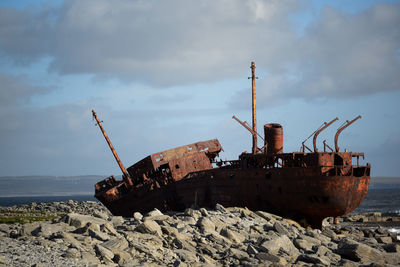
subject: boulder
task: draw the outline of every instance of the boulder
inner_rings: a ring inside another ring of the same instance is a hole
[[[215,224],[207,217],[201,217],[197,222],[197,226],[200,228],[201,232],[205,234],[207,233],[214,232],[215,230]]]
[[[115,254],[127,248],[129,244],[125,238],[113,238],[101,244],[104,248],[106,248],[111,251]]]
[[[108,261],[111,262],[114,256],[114,253],[108,249],[104,247],[101,245],[95,245],[95,249],[97,254],[101,256],[103,259]]]
[[[276,255],[281,250],[282,250],[293,257],[297,257],[299,253],[298,249],[297,249],[286,235],[275,237],[274,237],[270,240],[268,240],[262,243],[261,247],[265,249],[268,253]]]
[[[155,222],[155,221],[148,219],[144,221],[144,222],[137,226],[136,230],[139,232],[143,233],[156,234],[160,236],[162,235],[162,233],[160,225]]]
[[[245,237],[238,233],[225,227],[225,228],[222,229],[220,233],[223,237],[224,236],[234,243],[238,243],[236,244],[242,243],[245,239]]]
[[[339,242],[337,251],[336,252],[344,258],[354,261],[358,262],[362,261],[363,262],[383,262],[384,258],[382,254],[379,250],[373,248],[355,241],[348,238],[344,238]]]
[[[66,215],[60,220],[68,224],[77,228],[83,227],[84,226],[89,222],[100,225],[105,223],[106,221],[103,219],[87,215],[85,215],[74,213],[70,213]]]

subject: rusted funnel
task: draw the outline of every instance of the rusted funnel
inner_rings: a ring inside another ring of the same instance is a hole
[[[268,124],[264,125],[265,143],[265,144],[267,148],[266,153],[269,154],[274,154],[283,153],[283,130],[282,125],[274,123],[270,123],[272,124]]]

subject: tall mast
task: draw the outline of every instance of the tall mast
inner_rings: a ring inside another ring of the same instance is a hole
[[[123,179],[126,183],[129,186],[133,186],[132,180],[130,178],[128,173],[122,163],[114,148],[105,131],[94,110],[92,110],[93,117],[96,121],[108,144],[119,166],[123,174]]]
[[[255,79],[257,79],[257,77],[255,77],[255,63],[253,62],[251,62],[252,80],[252,129],[254,133],[257,133],[256,118],[256,102],[255,83]],[[257,135],[255,134],[253,134],[252,151],[253,155],[257,153]]]

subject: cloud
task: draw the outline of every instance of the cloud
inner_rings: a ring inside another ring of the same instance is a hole
[[[8,15],[2,18],[0,44],[1,50],[17,61],[38,58],[49,54],[53,59],[50,69],[62,74],[92,73],[98,75],[112,76],[127,81],[141,81],[158,86],[163,86],[202,82],[211,82],[238,76],[242,74],[243,65],[248,65],[250,58],[263,58],[264,63],[272,66],[276,64],[280,54],[292,41],[291,26],[286,15],[298,7],[297,1],[227,1],[170,1],[166,2],[152,1],[99,1],[67,1],[58,9],[41,10],[34,12],[3,9],[2,14]]]
[[[7,106],[13,106],[19,103],[24,104],[29,103],[31,97],[35,95],[47,93],[53,89],[52,87],[37,86],[31,85],[30,81],[26,77],[22,76],[14,76],[0,73],[0,82],[1,86],[0,95],[0,104],[2,107]]]
[[[58,6],[45,5],[33,9],[17,10],[9,8],[0,9],[0,53],[12,58],[14,62],[26,64],[48,55],[52,60],[48,69],[61,75],[74,74],[93,74],[97,77],[116,78],[128,82],[140,82],[163,88],[173,85],[205,83],[243,77],[251,60],[256,61],[260,87],[269,91],[258,95],[277,103],[288,98],[300,98],[311,99],[325,97],[343,98],[374,93],[380,91],[390,91],[399,90],[400,70],[399,44],[400,4],[379,4],[357,13],[348,13],[325,5],[321,12],[305,29],[300,38],[290,18],[295,13],[302,12],[311,6],[311,1],[241,1],[237,0],[205,1],[146,1],[70,0]],[[241,106],[242,99],[235,97],[231,100],[232,105]]]

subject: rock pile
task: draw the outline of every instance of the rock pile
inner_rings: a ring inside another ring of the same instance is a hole
[[[155,210],[143,215],[137,212],[130,219],[112,215],[98,202],[80,202],[71,201],[47,204],[43,203],[0,209],[1,213],[44,211],[56,214],[66,213],[60,219],[22,224],[0,224],[0,266],[99,266],[103,265],[116,266],[168,265],[173,266],[211,265],[284,266],[400,266],[400,243],[396,236],[384,228],[356,227],[348,224],[326,225],[323,231],[303,228],[296,222],[261,211],[254,212],[244,208],[225,208],[217,204],[214,210],[204,209],[188,209],[184,212],[171,212],[165,213]]]

